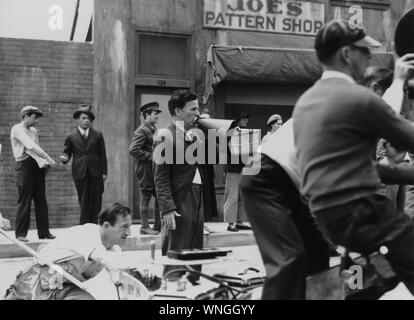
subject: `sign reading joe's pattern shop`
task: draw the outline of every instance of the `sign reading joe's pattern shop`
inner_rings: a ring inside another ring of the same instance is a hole
[[[204,0],[204,10],[203,14],[204,24],[206,28],[243,30],[278,33],[314,36],[322,27],[325,22],[325,0],[306,0],[302,1],[282,0]]]

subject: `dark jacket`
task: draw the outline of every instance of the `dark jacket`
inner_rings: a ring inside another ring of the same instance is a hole
[[[153,140],[153,136],[156,130],[155,126],[154,126],[146,121],[144,121],[136,130],[134,133],[134,136],[130,144],[129,153],[134,157],[135,169],[136,173],[139,165],[145,163],[152,163]]]
[[[202,169],[203,165],[197,164],[188,164],[184,155],[188,147],[194,143],[205,143],[198,139],[198,142],[186,141],[183,134],[177,133],[177,129],[175,124],[171,123],[167,128],[160,130],[155,139],[154,159],[155,163],[154,177],[156,192],[160,210],[162,215],[177,209],[179,204],[184,201],[188,191],[190,191],[197,167],[199,167],[201,177],[204,184]],[[166,154],[162,156],[171,160],[166,163],[159,163],[160,150],[165,148]],[[177,150],[184,150],[184,152],[181,151],[177,158]],[[165,139],[159,137],[165,137]]]
[[[104,139],[102,133],[91,128],[89,128],[89,134],[87,140],[85,140],[77,128],[66,137],[63,153],[68,156],[68,162],[72,156],[73,157],[72,166],[72,175],[74,180],[84,179],[88,171],[93,178],[98,178],[107,175],[107,159]]]
[[[231,152],[231,147],[230,149],[231,143],[231,139],[233,135],[235,128],[231,128],[228,133],[227,142],[227,162],[225,166],[224,171],[230,173],[241,173],[243,169],[244,165],[243,160],[241,155],[236,155]]]

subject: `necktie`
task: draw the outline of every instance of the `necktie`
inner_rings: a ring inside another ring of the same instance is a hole
[[[83,135],[82,136],[85,141],[87,140],[87,136],[85,132],[81,134]]]

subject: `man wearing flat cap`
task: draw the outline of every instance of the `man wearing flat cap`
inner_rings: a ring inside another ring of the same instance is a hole
[[[93,129],[91,125],[95,118],[91,105],[81,105],[78,110],[74,112],[73,117],[78,123],[78,128],[71,132],[66,138],[63,153],[59,158],[63,164],[67,164],[72,157],[72,175],[77,190],[80,207],[80,224],[93,223],[98,223],[98,215],[102,206],[102,196],[104,189],[104,182],[107,176],[107,161],[105,144],[103,134],[98,131]]]
[[[49,232],[48,207],[45,192],[45,178],[47,167],[55,163],[43,150],[39,145],[38,134],[35,127],[39,120],[43,115],[42,111],[38,108],[34,106],[24,106],[21,111],[22,121],[12,127],[10,135],[13,153],[16,163],[16,182],[18,189],[18,203],[15,234],[17,239],[23,242],[28,242],[27,234],[30,224],[30,219],[31,203],[33,198],[35,209],[36,221],[39,239],[52,239],[55,237]]]
[[[141,193],[140,204],[141,228],[139,233],[146,235],[154,235],[159,234],[161,227],[160,214],[155,190],[152,161],[153,145],[153,136],[156,130],[156,124],[160,113],[158,101],[144,104],[140,109],[144,119],[143,123],[137,128],[132,139],[129,150],[130,154],[134,157],[135,171],[139,184]],[[152,230],[149,225],[149,204],[152,197],[155,197],[155,208],[154,212],[155,220],[154,228]]]
[[[369,89],[355,83],[362,78],[371,58],[370,47],[381,46],[378,42],[366,35],[363,29],[353,28],[344,20],[328,22],[316,35],[315,44],[316,54],[323,67],[322,78],[300,97],[295,106],[293,116],[294,141],[297,151],[301,193],[307,197],[310,208],[324,231],[334,243],[363,254],[369,254],[385,247],[387,252],[385,257],[390,263],[393,270],[410,291],[414,295],[414,257],[412,250],[414,239],[414,222],[394,206],[390,200],[380,193],[381,184],[379,174],[375,167],[374,157],[378,139],[383,138],[401,148],[414,151],[414,127],[411,122],[401,118],[383,99]]]

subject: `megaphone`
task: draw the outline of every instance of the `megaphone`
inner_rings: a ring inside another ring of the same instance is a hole
[[[206,114],[202,114],[195,119],[195,124],[203,130],[206,130],[213,129],[227,132],[230,129],[231,125],[234,121],[234,120],[219,119],[211,118]]]
[[[396,53],[400,57],[408,53],[414,53],[414,9],[411,9],[401,18],[397,25],[394,36],[394,45]],[[406,86],[408,92],[408,96],[410,99],[414,99],[414,83],[413,74],[412,72],[408,80]]]

